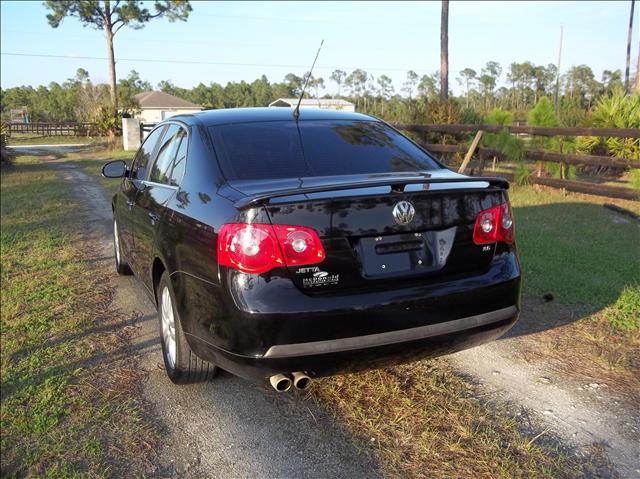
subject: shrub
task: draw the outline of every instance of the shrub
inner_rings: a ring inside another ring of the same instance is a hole
[[[616,88],[610,97],[604,96],[599,99],[589,119],[590,126],[607,128],[640,128],[640,93],[628,95],[620,88]],[[581,137],[578,141],[578,148],[582,151],[589,153],[608,154],[618,158],[640,158],[640,139],[626,138]]]
[[[519,161],[517,166],[515,170],[514,177],[517,185],[529,185],[530,181],[531,173],[523,161]]]
[[[0,165],[4,166],[9,165],[13,163],[13,155],[11,151],[7,147],[6,141],[8,130],[5,124],[3,122],[0,126]]]
[[[498,133],[488,133],[483,136],[483,146],[497,150],[505,156],[509,160],[518,162],[522,160],[524,152],[524,143],[520,138],[514,137],[506,128]],[[497,126],[509,126],[513,120],[513,115],[509,112],[496,108],[489,113],[486,118],[487,124]]]
[[[475,110],[471,108],[466,108],[460,112],[460,122],[463,124],[483,124],[484,120],[483,116]]]

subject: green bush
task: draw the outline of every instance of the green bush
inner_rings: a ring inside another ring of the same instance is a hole
[[[628,95],[620,88],[616,88],[610,97],[604,96],[599,99],[589,119],[589,126],[607,128],[640,128],[640,93]],[[579,150],[589,153],[598,154],[609,154],[618,158],[625,158],[640,159],[640,138],[612,138],[590,137],[580,137],[578,143]]]
[[[530,179],[531,173],[524,162],[520,161],[517,166],[514,173],[514,177],[517,184],[522,186],[524,185],[528,185],[531,183]]]
[[[0,126],[0,165],[4,166],[5,165],[9,165],[13,163],[13,155],[11,151],[7,147],[7,143],[6,141],[8,130],[5,124],[3,122]]]
[[[511,135],[506,127],[500,133],[489,133],[484,135],[482,141],[484,146],[488,148],[497,150],[505,156],[508,160],[517,162],[522,161],[524,153],[524,143],[521,139]],[[513,115],[509,112],[496,108],[489,113],[486,118],[486,123],[490,125],[507,127],[513,122]]]

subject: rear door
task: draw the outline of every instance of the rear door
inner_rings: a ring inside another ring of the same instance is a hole
[[[120,238],[127,258],[133,270],[137,272],[136,266],[134,262],[135,253],[134,232],[137,223],[134,221],[135,207],[139,192],[145,187],[144,182],[147,176],[150,161],[154,154],[159,140],[164,130],[165,126],[161,126],[150,133],[144,141],[136,154],[132,163],[130,175],[123,183],[122,190],[124,204],[120,205],[119,226]]]
[[[155,244],[157,232],[165,212],[166,204],[176,192],[183,173],[188,144],[188,137],[186,129],[180,125],[172,123],[168,125],[160,143],[156,157],[150,169],[149,176],[145,183],[145,188],[139,192],[136,204],[135,213],[138,226],[135,230],[135,254],[134,259],[136,266],[147,285],[151,289],[152,274],[151,269],[155,253]]]

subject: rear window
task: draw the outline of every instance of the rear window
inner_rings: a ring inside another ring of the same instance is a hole
[[[326,121],[302,121],[297,124],[291,121],[260,122],[214,126],[210,128],[225,177],[230,180],[278,178],[419,171],[441,168],[434,159],[403,136],[381,122],[367,121]]]

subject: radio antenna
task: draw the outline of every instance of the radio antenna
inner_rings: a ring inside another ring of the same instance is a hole
[[[324,40],[322,40],[317,52],[314,60],[306,79],[296,106],[293,112],[294,119],[298,122],[300,105],[306,90],[308,83],[313,71],[316,62],[324,42]]]

